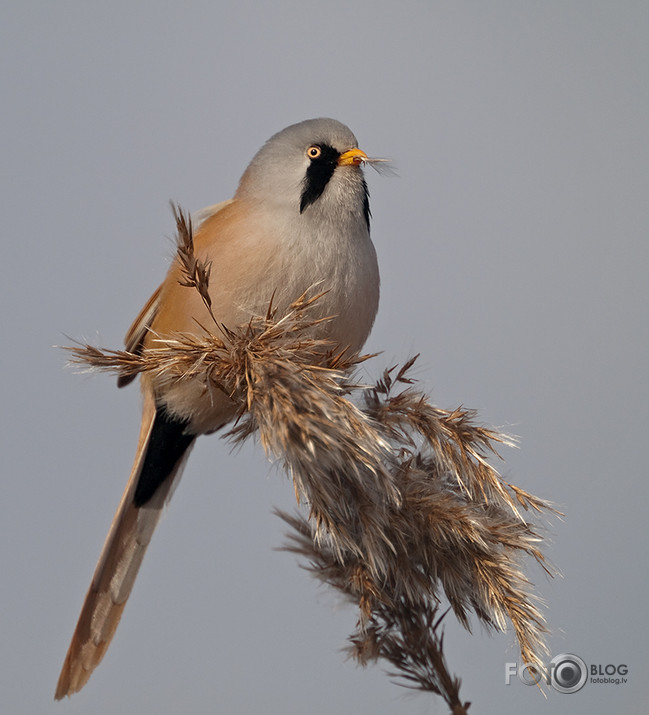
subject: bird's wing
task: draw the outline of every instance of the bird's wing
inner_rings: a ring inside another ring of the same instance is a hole
[[[163,286],[161,284],[149,299],[128,330],[124,340],[126,350],[139,355],[142,351],[144,342],[151,324],[156,316],[159,306]],[[136,375],[118,376],[117,383],[118,387],[122,387],[128,384],[134,380]]]
[[[192,223],[195,229],[199,228],[203,223],[228,205],[232,203],[235,199],[228,199],[228,200],[206,207],[195,212],[191,216]]]
[[[153,321],[158,311],[163,284],[156,289],[129,328],[124,339],[125,347],[127,351],[137,354],[141,354],[146,336]],[[232,203],[233,199],[229,200],[201,209],[192,216],[192,221],[196,229],[228,205]],[[135,379],[136,375],[118,376],[117,383],[118,387],[124,387]]]
[[[160,517],[163,507],[180,475],[193,438],[187,437],[171,457],[166,459],[166,477],[165,472],[165,455],[159,451],[161,441],[158,437],[158,454],[151,457],[157,413],[153,395],[147,391],[144,396],[143,418],[137,451],[131,474],[104,545],[59,677],[55,695],[56,700],[80,690],[100,662],[113,637],[151,537]],[[142,487],[144,470],[157,474],[157,484],[146,483],[144,503],[138,506],[138,486]]]

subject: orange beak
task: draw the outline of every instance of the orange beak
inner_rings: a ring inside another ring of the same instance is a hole
[[[359,165],[368,160],[368,156],[361,150],[357,148],[354,148],[342,153],[338,160],[338,165]]]

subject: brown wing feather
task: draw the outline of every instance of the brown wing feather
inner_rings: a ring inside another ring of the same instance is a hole
[[[141,353],[149,329],[158,311],[163,284],[157,288],[128,329],[124,341],[126,350],[137,354]],[[227,206],[233,202],[233,198],[197,211],[192,217],[192,221],[196,229]],[[117,377],[118,388],[129,384],[135,379],[135,375]]]
[[[164,286],[160,285],[150,298],[140,312],[129,328],[124,339],[125,347],[127,351],[140,354],[149,328],[155,317],[158,310],[162,288]],[[128,384],[134,380],[137,375],[119,376],[117,382],[118,387],[122,387]]]
[[[184,466],[184,458],[177,464],[174,471],[145,506],[137,509],[133,504],[133,496],[155,419],[155,407],[153,397],[145,395],[142,424],[136,456],[130,477],[108,534],[84,603],[58,682],[55,695],[57,700],[81,690],[101,660],[114,635],[149,542],[167,499]]]

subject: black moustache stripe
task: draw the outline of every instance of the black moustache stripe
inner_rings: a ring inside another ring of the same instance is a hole
[[[322,195],[336,168],[340,153],[328,145],[319,145],[321,150],[321,155],[317,158],[312,160],[306,172],[300,204],[300,213],[303,213],[306,208],[317,200]]]

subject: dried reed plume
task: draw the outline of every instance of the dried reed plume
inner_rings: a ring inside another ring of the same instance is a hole
[[[312,335],[320,320],[310,318],[311,309],[320,296],[304,294],[281,316],[271,303],[267,313],[234,330],[214,322],[211,330],[157,341],[140,355],[85,346],[69,348],[75,362],[128,377],[147,370],[169,380],[202,379],[206,390],[223,390],[239,405],[239,418],[227,436],[238,443],[257,433],[267,454],[282,462],[293,481],[298,502],[308,505],[307,515],[278,513],[290,528],[287,549],[301,555],[317,578],[335,588],[359,606],[359,617],[348,650],[361,665],[382,658],[390,663],[405,685],[442,695],[453,713],[465,713],[469,705],[460,701],[459,679],[450,675],[444,659],[440,604],[444,595],[459,621],[468,629],[470,612],[489,627],[503,631],[511,622],[525,662],[542,664],[546,627],[531,585],[521,569],[522,558],[528,554],[550,573],[540,549],[541,536],[527,514],[553,512],[551,505],[506,482],[488,462],[499,444],[511,444],[510,438],[477,424],[472,410],[439,410],[408,376],[414,360],[386,370],[372,387],[360,383],[353,369],[368,356],[351,355]],[[194,256],[191,221],[174,206],[178,236],[178,259],[184,271],[183,285],[198,290],[209,310],[209,267]]]

